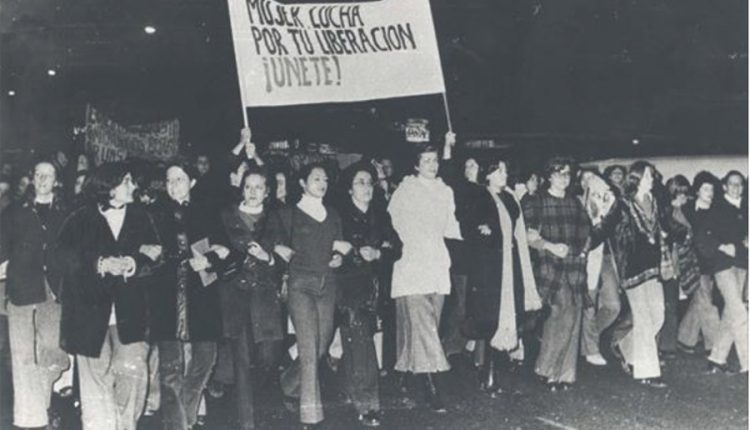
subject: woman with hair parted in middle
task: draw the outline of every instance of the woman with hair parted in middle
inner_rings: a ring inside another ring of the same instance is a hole
[[[623,368],[641,383],[657,388],[663,388],[667,385],[662,379],[656,338],[664,321],[664,292],[659,278],[662,272],[670,270],[671,264],[666,247],[665,236],[660,221],[658,204],[652,192],[654,181],[654,168],[649,162],[639,161],[630,166],[623,185],[623,207],[621,220],[616,227],[614,240],[616,260],[621,281],[621,287],[625,290],[632,314],[633,326],[630,332],[615,345],[614,349],[621,357]]]
[[[519,339],[524,313],[542,308],[536,287],[526,237],[526,227],[519,202],[507,186],[508,175],[507,164],[503,161],[495,161],[486,169],[487,188],[480,194],[476,195],[468,211],[469,215],[462,232],[469,252],[470,268],[470,279],[467,300],[467,316],[464,328],[470,337],[487,341],[480,383],[481,388],[493,397],[503,392],[498,376],[500,368],[500,352],[509,353],[520,347]]]

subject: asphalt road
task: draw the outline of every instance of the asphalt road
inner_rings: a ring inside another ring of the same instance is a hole
[[[382,378],[381,392],[383,407],[382,429],[470,430],[495,429],[738,429],[748,429],[748,375],[704,375],[705,358],[680,354],[675,360],[667,362],[663,376],[669,385],[668,389],[656,389],[638,384],[612,364],[602,369],[579,363],[579,381],[570,392],[549,393],[526,370],[509,376],[506,381],[507,393],[496,399],[483,395],[476,387],[476,373],[465,356],[453,357],[454,367],[444,380],[444,396],[448,405],[448,414],[437,414],[429,411],[420,403],[415,409],[407,409],[400,400],[394,377]],[[296,416],[282,408],[278,386],[272,386],[258,400],[257,429],[299,429]],[[328,374],[324,388],[326,418],[323,428],[332,430],[364,428],[358,424],[354,410],[337,395],[333,376]],[[235,429],[232,405],[232,394],[230,389],[223,399],[209,401],[206,429],[226,430]],[[139,430],[155,430],[159,426],[145,421]],[[415,397],[421,403],[421,392],[416,392]]]
[[[412,410],[405,407],[396,388],[395,378],[389,375],[381,379],[381,394],[383,410],[382,429],[470,430],[489,429],[727,429],[748,429],[748,375],[704,375],[705,357],[680,355],[664,367],[664,378],[669,384],[668,389],[656,389],[640,385],[628,377],[613,364],[602,369],[579,363],[579,381],[570,392],[549,393],[526,370],[510,375],[505,381],[506,393],[494,400],[477,390],[476,373],[466,356],[453,356],[454,369],[444,377],[444,395],[448,408],[448,414],[436,414],[427,410],[422,403],[421,391],[414,390],[418,406]],[[272,385],[257,396],[257,429],[298,429],[297,417],[282,406],[278,385]],[[337,392],[335,374],[324,374],[325,419],[323,429],[346,430],[361,428],[351,405],[345,404]],[[222,399],[209,399],[206,430],[235,430],[237,426],[234,418],[233,397],[231,386]],[[0,421],[0,429],[10,429],[9,399],[5,396]],[[142,418],[139,430],[160,430],[159,417]]]

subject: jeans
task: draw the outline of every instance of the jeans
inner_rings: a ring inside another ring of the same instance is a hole
[[[573,383],[576,379],[576,371],[582,315],[582,297],[577,297],[571,286],[564,284],[552,295],[549,315],[544,323],[540,352],[536,362],[536,373],[548,379],[549,382],[556,382]]]
[[[599,346],[600,336],[617,318],[621,309],[620,293],[617,278],[611,261],[611,257],[605,255],[600,276],[600,284],[598,290],[589,290],[590,297],[595,306],[583,310],[583,316],[581,334],[581,351],[582,355],[594,355],[600,353]]]
[[[207,341],[201,342],[161,341],[159,345],[159,369],[161,384],[161,408],[165,430],[186,430],[194,425],[197,419],[198,409],[202,393],[207,383],[216,359],[217,349],[216,342]],[[189,346],[191,350],[191,360],[185,360],[184,346]]]
[[[713,304],[712,297],[712,291],[714,286],[714,282],[711,275],[701,275],[699,287],[695,290],[690,298],[688,308],[679,326],[678,333],[678,341],[684,345],[691,347],[695,347],[702,334],[704,346],[706,350],[711,350],[718,334],[719,325],[720,321],[718,308]]]
[[[144,342],[137,342],[125,345],[120,342],[116,326],[110,326],[98,358],[76,355],[78,365],[83,426],[83,430],[136,430],[137,423],[144,409],[148,380],[148,345]]]
[[[231,356],[227,361],[232,362],[233,368],[237,414],[240,430],[246,430],[253,429],[255,425],[254,416],[254,396],[253,390],[262,387],[262,380],[254,376],[252,370],[255,363],[254,358],[259,355],[259,366],[254,367],[265,373],[260,376],[266,376],[278,361],[280,341],[268,341],[255,343],[252,337],[253,328],[249,319],[241,327],[239,336],[228,339],[226,344],[230,348]]]
[[[658,335],[658,347],[659,351],[670,352],[676,352],[677,348],[678,324],[679,288],[679,283],[674,279],[663,282],[664,304],[665,308],[663,325]]]
[[[724,305],[719,327],[718,335],[709,357],[710,361],[720,364],[725,364],[732,346],[735,346],[740,366],[740,372],[748,371],[748,319],[747,310],[744,305],[742,296],[747,270],[735,267],[725,270],[714,274],[717,286],[723,297]]]
[[[307,424],[316,424],[324,419],[318,371],[319,360],[327,351],[333,335],[334,312],[336,293],[336,284],[332,275],[312,274],[298,274],[292,273],[289,279],[288,310],[295,328],[299,355],[295,361],[281,376],[281,385],[285,395],[300,398],[300,422]]]
[[[371,312],[365,310],[343,311],[343,320],[340,328],[343,348],[342,365],[344,385],[345,391],[353,403],[358,413],[362,414],[380,410],[379,395],[379,375],[373,335],[374,330]]]
[[[59,339],[61,312],[61,306],[48,294],[47,301],[38,304],[18,306],[8,303],[8,322],[14,393],[14,425],[20,427],[42,427],[48,424],[48,409],[50,405],[53,383],[70,364],[68,356],[59,346]]]
[[[633,325],[632,330],[620,341],[621,351],[627,363],[633,366],[633,377],[637,379],[658,378],[661,374],[656,337],[664,323],[664,296],[662,284],[656,279],[651,279],[633,288],[626,290],[631,309]]]
[[[443,332],[442,341],[445,354],[448,356],[462,352],[464,349],[468,340],[462,333],[462,328],[466,313],[466,295],[468,280],[468,275],[451,275],[452,285],[451,294],[447,299],[443,317]]]

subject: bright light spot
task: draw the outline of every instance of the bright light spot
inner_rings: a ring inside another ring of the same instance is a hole
[[[639,139],[633,139],[632,142],[633,145],[639,145],[640,143]]]
[[[153,26],[148,25],[150,26],[144,26],[144,31],[145,33],[150,35],[155,33],[156,32],[156,28]]]
[[[11,96],[11,97],[16,95],[16,92],[13,90],[9,90],[7,94],[9,95],[7,96]]]
[[[56,76],[57,73],[56,70],[52,69],[49,69],[47,72],[48,76]]]

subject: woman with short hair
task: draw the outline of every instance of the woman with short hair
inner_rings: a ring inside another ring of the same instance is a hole
[[[439,164],[437,147],[430,145],[421,145],[417,150],[414,162],[415,174],[405,177],[394,193],[388,207],[394,228],[403,243],[402,258],[394,264],[391,295],[396,301],[397,339],[397,359],[395,370],[423,376],[429,405],[435,412],[447,412],[435,380],[438,373],[450,370],[438,333],[444,300],[451,290],[450,271],[451,260],[445,243],[445,238],[462,239],[455,213],[455,204],[453,192],[438,176]]]

